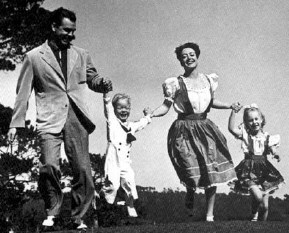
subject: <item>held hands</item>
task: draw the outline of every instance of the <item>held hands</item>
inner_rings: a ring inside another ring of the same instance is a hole
[[[145,116],[151,115],[152,113],[152,109],[151,111],[150,107],[145,107],[147,108],[144,108],[143,112]]]
[[[243,106],[238,102],[234,103],[229,107],[236,113],[237,113],[241,110]]]
[[[273,154],[273,159],[274,157],[277,161],[278,162],[282,161],[281,160],[280,156],[276,154],[274,156]]]
[[[103,89],[103,93],[107,93],[113,90],[112,81],[108,79],[104,78],[103,79],[101,83]]]

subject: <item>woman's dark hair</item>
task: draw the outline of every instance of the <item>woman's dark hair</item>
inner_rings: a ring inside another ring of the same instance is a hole
[[[51,25],[54,24],[56,24],[56,26],[60,26],[62,22],[63,18],[67,18],[71,20],[72,22],[76,22],[76,17],[75,13],[69,10],[62,7],[60,7],[52,12],[51,15],[50,21]]]
[[[187,42],[189,43],[186,43],[177,47],[176,47],[175,51],[177,58],[181,63],[182,59],[182,53],[183,49],[188,48],[190,48],[194,50],[198,59],[199,55],[200,55],[200,49],[198,45],[198,44],[191,42]]]
[[[257,111],[262,119],[261,127],[263,128],[266,123],[265,116],[260,110],[259,108],[253,107],[249,107],[251,108],[246,108],[244,109],[243,118],[243,122],[247,130],[249,129],[248,120],[248,118],[249,112],[253,111]]]

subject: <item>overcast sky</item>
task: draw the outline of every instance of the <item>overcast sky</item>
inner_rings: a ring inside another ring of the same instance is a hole
[[[288,182],[289,178],[288,166],[289,162],[288,92],[289,62],[289,20],[288,16],[289,4],[287,0],[202,0],[101,0],[45,0],[43,7],[52,10],[62,6],[75,11],[77,16],[77,27],[75,45],[88,49],[100,74],[111,79],[114,85],[113,93],[124,92],[132,97],[132,110],[130,120],[138,120],[142,115],[142,109],[148,105],[153,109],[162,103],[163,98],[161,85],[166,78],[182,74],[183,71],[174,53],[175,47],[189,41],[198,43],[201,50],[199,71],[205,73],[216,73],[220,76],[216,97],[220,100],[227,102],[239,101],[243,104],[257,103],[265,115],[267,122],[265,130],[272,134],[281,134],[280,154],[282,159],[280,163],[272,162]],[[132,156],[137,184],[143,186],[152,186],[160,190],[164,188],[183,189],[174,170],[167,154],[166,143],[167,131],[176,117],[172,108],[168,115],[162,118],[154,119],[152,124],[137,134],[137,141],[133,143]],[[90,152],[104,154],[106,147],[106,127],[103,112],[102,94],[91,93],[88,101],[97,125],[96,131],[90,136]],[[236,166],[243,158],[243,154],[240,148],[240,142],[234,139],[227,129],[227,123],[230,111],[212,109],[208,117],[217,124],[225,135]],[[0,72],[0,103],[13,107],[17,77],[19,73],[19,66],[15,72]],[[287,184],[275,194],[281,197],[289,191]],[[34,120],[33,100],[27,117]],[[223,187],[218,191],[228,191],[227,187]],[[236,119],[241,120],[242,114]]]

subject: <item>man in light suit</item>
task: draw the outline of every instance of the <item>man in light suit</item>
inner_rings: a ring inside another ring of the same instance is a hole
[[[93,65],[90,57],[86,50],[71,45],[71,41],[75,38],[74,33],[76,29],[76,18],[75,13],[63,8],[59,8],[52,13],[51,22],[51,37],[43,44],[30,51],[26,54],[17,85],[17,95],[13,115],[8,134],[9,139],[13,142],[18,128],[24,128],[28,102],[32,90],[35,91],[37,117],[36,118],[37,127],[40,137],[41,152],[40,165],[39,190],[44,199],[47,216],[42,225],[49,230],[54,226],[62,204],[63,198],[60,182],[61,174],[59,165],[61,144],[64,143],[65,152],[73,170],[71,213],[74,228],[80,229],[87,228],[81,219],[89,207],[93,198],[94,190],[88,148],[88,134],[94,130],[95,126],[89,113],[86,95],[88,87],[95,92],[107,92],[112,90],[112,82],[100,77]]]

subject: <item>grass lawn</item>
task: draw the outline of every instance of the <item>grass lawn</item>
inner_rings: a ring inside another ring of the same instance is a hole
[[[289,233],[289,222],[275,221],[261,222],[239,221],[217,221],[212,223],[202,222],[182,223],[164,224],[148,225],[128,226],[116,227],[104,228],[100,228],[96,231],[92,232],[103,233],[158,233],[194,233],[192,232],[228,233],[236,232],[249,233],[265,233],[278,233],[276,232]],[[90,233],[90,231],[87,232]]]

